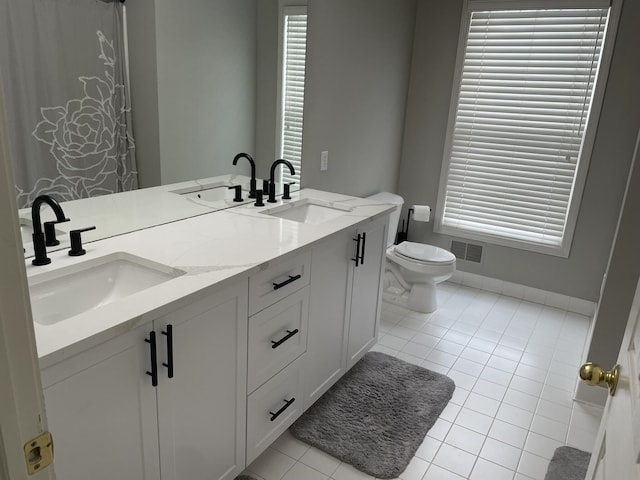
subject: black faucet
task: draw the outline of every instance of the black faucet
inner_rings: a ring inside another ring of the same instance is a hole
[[[56,216],[56,223],[68,221],[60,205],[55,199],[48,195],[39,195],[34,201],[32,205],[32,217],[33,233],[32,235],[35,257],[31,263],[37,266],[50,264],[51,260],[47,256],[45,241],[45,236],[42,229],[40,210],[42,204],[46,203],[51,207]]]
[[[270,181],[269,194],[268,203],[276,203],[275,195],[276,191],[275,181],[274,176],[275,178],[275,169],[279,164],[283,164],[288,166],[291,175],[295,175],[295,171],[293,165],[289,161],[282,159],[275,160],[272,165],[270,171]]]
[[[256,172],[255,163],[253,159],[249,154],[245,153],[238,153],[233,160],[233,165],[235,166],[240,158],[246,158],[250,162],[251,168],[251,176],[249,194],[249,198],[255,198],[256,190]]]

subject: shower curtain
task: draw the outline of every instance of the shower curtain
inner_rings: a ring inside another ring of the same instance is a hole
[[[128,93],[123,20],[123,5],[117,0],[0,0],[0,66],[5,94],[11,152],[14,165],[16,190],[19,208],[28,207],[39,194],[50,194],[60,201],[77,199],[130,190],[137,188],[137,177]]]

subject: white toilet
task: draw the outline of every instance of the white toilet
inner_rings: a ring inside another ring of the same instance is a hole
[[[404,241],[398,245],[394,245],[404,199],[398,195],[386,192],[381,192],[367,198],[383,203],[388,203],[396,205],[396,209],[390,213],[390,224],[387,242],[385,276],[385,299],[392,302],[401,304],[414,311],[425,313],[430,313],[437,310],[436,285],[450,278],[456,270],[456,257],[450,252],[439,247],[426,244]],[[394,284],[400,285],[402,291],[398,291]]]

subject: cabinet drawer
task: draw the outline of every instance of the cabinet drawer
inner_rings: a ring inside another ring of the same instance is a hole
[[[309,284],[309,279],[311,252],[309,251],[288,259],[269,265],[266,269],[261,271],[250,277],[249,282],[249,315],[252,315],[261,310],[271,305],[299,289]]]
[[[309,287],[305,287],[271,306],[250,317],[249,322],[248,349],[248,392],[253,391],[306,351],[307,340]]]
[[[304,356],[302,356],[287,367],[248,397],[247,410],[247,464],[251,463],[256,458],[301,415],[303,408],[303,391],[301,375]]]

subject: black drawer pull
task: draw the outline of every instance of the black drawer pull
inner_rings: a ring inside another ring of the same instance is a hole
[[[145,338],[145,342],[150,344],[151,371],[151,372],[147,371],[146,374],[152,377],[152,386],[156,387],[158,384],[157,356],[156,339],[156,335],[154,331],[151,331],[149,335],[149,339]]]
[[[280,339],[281,340],[275,341],[271,340],[272,345],[272,349],[276,348],[298,333],[299,329],[292,330],[294,331],[287,330],[287,335]]]
[[[278,411],[274,413],[270,411],[268,412],[271,416],[270,421],[273,421],[285,411],[289,406],[295,402],[295,397],[293,397],[289,400],[283,400],[285,401],[285,405],[278,410]]]
[[[360,260],[360,265],[364,265],[364,261],[366,242],[366,232],[363,232],[362,235],[362,246]]]
[[[167,323],[166,330],[161,332],[161,333],[167,337],[167,362],[162,365],[168,369],[168,378],[173,378],[174,372],[173,349],[173,342],[172,325]]]
[[[299,275],[293,276],[289,275],[288,279],[281,283],[273,283],[273,289],[276,290],[281,288],[301,278],[301,274],[297,274]]]

